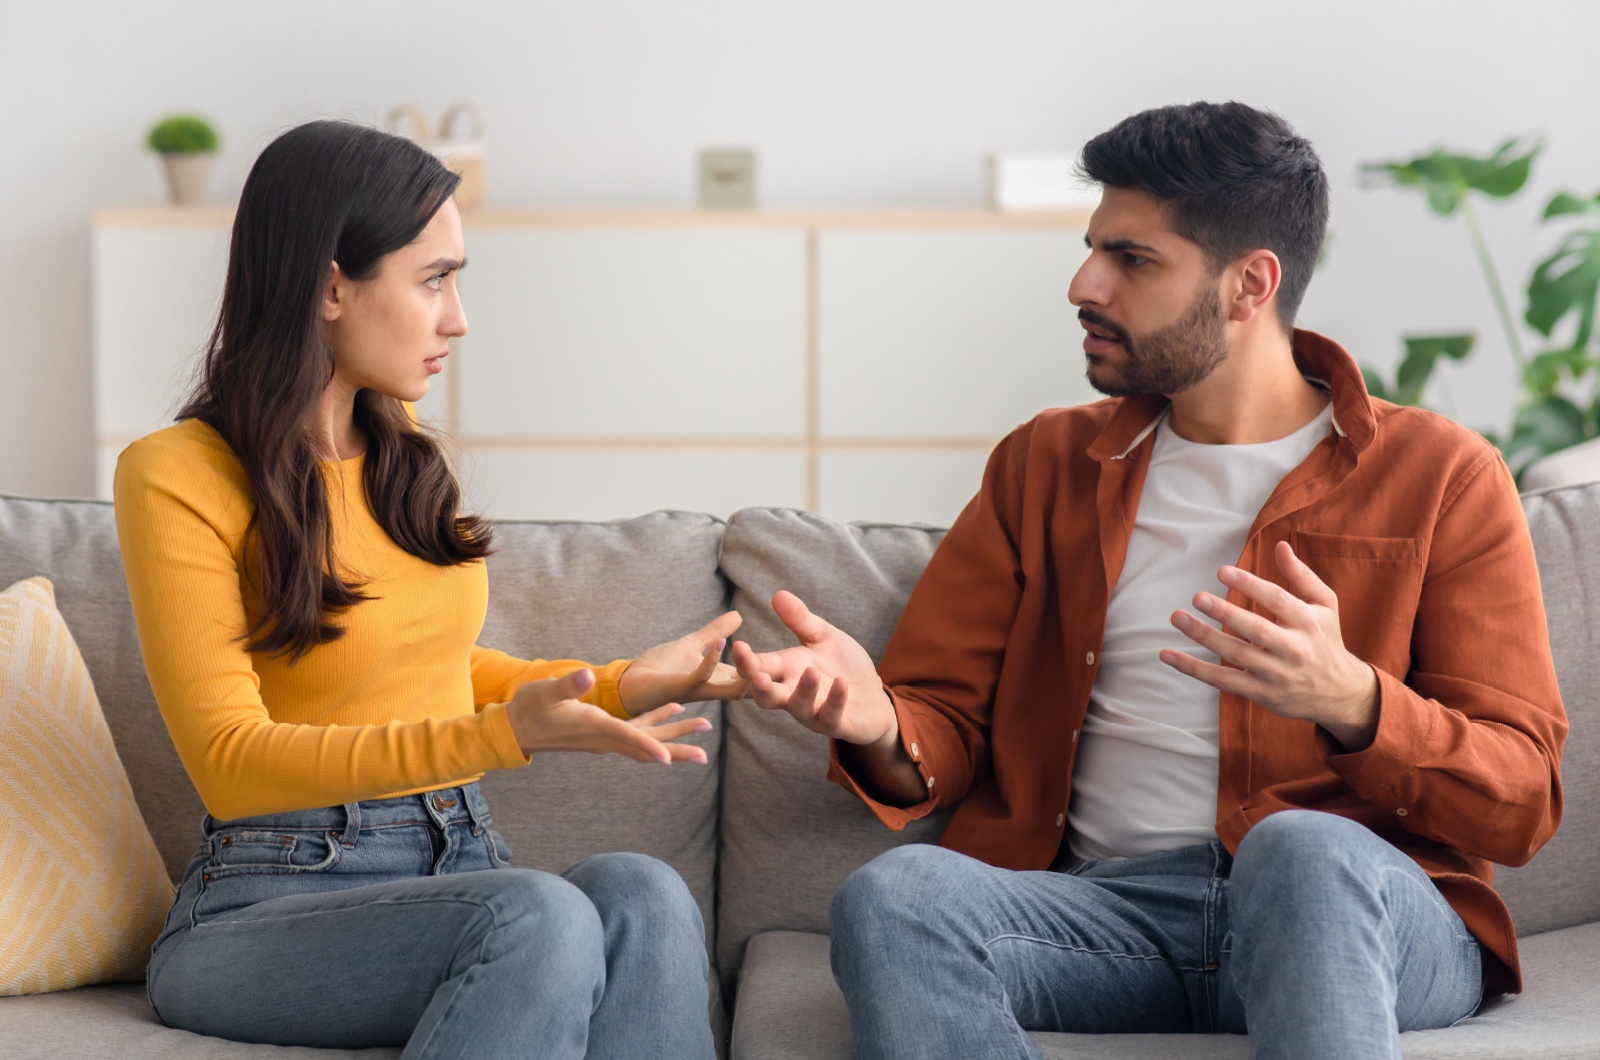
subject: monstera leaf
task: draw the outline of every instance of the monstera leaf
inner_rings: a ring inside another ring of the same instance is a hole
[[[1562,319],[1575,314],[1577,323],[1571,350],[1580,354],[1586,349],[1594,333],[1597,301],[1600,297],[1600,193],[1587,201],[1564,192],[1551,199],[1544,213],[1544,219],[1585,216],[1591,225],[1568,232],[1551,255],[1536,267],[1527,287],[1528,306],[1525,316],[1526,322],[1542,335],[1549,336]]]
[[[1405,354],[1397,370],[1395,383],[1392,387],[1373,369],[1363,366],[1362,371],[1370,395],[1402,405],[1418,405],[1440,357],[1460,361],[1470,353],[1476,338],[1472,333],[1447,335],[1404,337]]]
[[[1454,214],[1468,191],[1474,190],[1494,198],[1509,197],[1521,189],[1528,180],[1532,162],[1543,147],[1539,141],[1516,137],[1503,142],[1491,155],[1481,158],[1438,150],[1408,161],[1395,161],[1362,165],[1369,184],[1388,184],[1421,188],[1431,209],[1442,216]]]

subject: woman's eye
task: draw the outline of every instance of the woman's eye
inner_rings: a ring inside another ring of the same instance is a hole
[[[436,291],[441,289],[443,280],[446,274],[442,272],[430,278],[425,282],[427,286]]]

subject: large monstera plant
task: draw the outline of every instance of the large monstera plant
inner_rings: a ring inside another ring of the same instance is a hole
[[[1600,193],[1585,199],[1564,191],[1550,199],[1543,213],[1543,222],[1564,226],[1554,250],[1536,266],[1526,286],[1526,307],[1521,319],[1541,347],[1530,356],[1484,238],[1474,205],[1475,196],[1506,199],[1524,188],[1541,144],[1518,138],[1506,141],[1485,158],[1437,151],[1414,159],[1370,164],[1362,167],[1369,186],[1396,186],[1420,189],[1435,214],[1462,217],[1505,334],[1507,346],[1521,374],[1522,392],[1508,430],[1482,432],[1499,447],[1516,475],[1541,457],[1600,435],[1600,370],[1600,337],[1596,330],[1596,312],[1600,294]],[[1405,353],[1392,381],[1371,367],[1364,367],[1368,388],[1374,395],[1403,404],[1420,404],[1439,359],[1464,360],[1474,348],[1475,335],[1463,333],[1404,338]]]

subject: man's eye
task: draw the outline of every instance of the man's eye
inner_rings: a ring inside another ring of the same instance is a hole
[[[1124,263],[1130,267],[1137,267],[1148,262],[1148,258],[1129,252],[1124,252]]]

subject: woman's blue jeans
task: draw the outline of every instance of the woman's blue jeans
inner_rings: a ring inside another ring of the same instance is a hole
[[[852,874],[836,894],[831,907],[832,968],[848,1003],[857,1055],[863,1060],[947,1058],[1024,1060],[1041,1056],[1025,1030],[1100,1033],[1248,1032],[1253,1058],[1399,1059],[1399,1031],[1447,1026],[1474,1013],[1485,986],[1479,945],[1425,874],[1405,855],[1360,824],[1326,813],[1285,810],[1256,824],[1231,858],[1218,841],[1128,860],[1090,861],[1068,871],[1010,872],[941,848],[911,844],[884,854]]]
[[[712,1058],[715,1052],[707,1015],[708,964],[700,912],[680,877],[669,866],[641,854],[605,854],[582,860],[560,876],[513,867],[477,784],[418,795],[232,821],[204,820],[205,839],[189,866],[153,955],[148,978],[150,1001],[167,1025],[233,1040],[346,1048],[404,1044],[403,1058]]]

